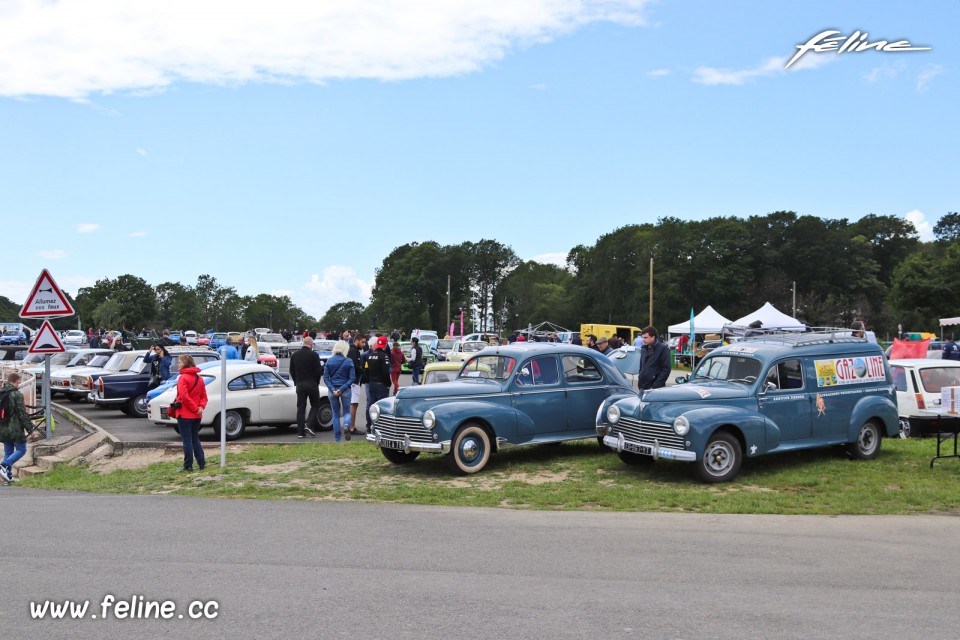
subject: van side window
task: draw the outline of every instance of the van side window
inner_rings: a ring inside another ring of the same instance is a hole
[[[770,369],[765,380],[765,387],[770,389],[770,384],[774,386],[776,390],[794,390],[804,388],[802,369],[801,364],[799,360],[786,360],[778,363]]]

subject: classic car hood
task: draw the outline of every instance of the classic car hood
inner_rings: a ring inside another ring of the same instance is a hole
[[[741,384],[717,381],[712,382],[683,384],[646,391],[642,398],[644,403],[657,402],[679,402],[721,400],[744,398],[750,396],[750,388]]]
[[[502,388],[499,383],[486,380],[478,380],[474,381],[456,381],[408,387],[401,388],[397,398],[402,399],[438,398],[463,395],[472,396],[487,395],[501,392]]]

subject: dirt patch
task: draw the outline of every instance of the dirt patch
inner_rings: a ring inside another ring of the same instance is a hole
[[[143,469],[155,463],[168,462],[182,459],[183,454],[174,450],[147,448],[133,449],[125,451],[123,455],[103,459],[92,464],[90,468],[102,474],[118,470],[132,470]]]
[[[255,474],[265,475],[294,472],[298,470],[308,463],[305,461],[289,461],[289,462],[266,465],[245,465],[244,470]]]
[[[513,473],[502,480],[508,482],[520,482],[532,485],[538,485],[563,482],[567,479],[570,473],[569,471],[554,472],[549,470],[542,470],[535,472],[519,472]]]

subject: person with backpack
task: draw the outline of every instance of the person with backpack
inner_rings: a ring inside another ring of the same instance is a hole
[[[14,464],[26,454],[27,433],[33,428],[26,411],[23,396],[17,386],[21,379],[19,373],[11,372],[0,391],[0,439],[3,443],[4,451],[4,456],[0,465],[0,476],[7,484],[12,480]]]

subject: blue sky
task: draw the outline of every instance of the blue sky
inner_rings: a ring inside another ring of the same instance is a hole
[[[958,82],[960,2],[772,2],[515,0],[509,4],[468,0],[319,2],[257,1],[0,1],[0,206],[6,234],[0,294],[20,303],[44,266],[71,293],[99,278],[132,273],[155,285],[168,280],[192,284],[204,272],[244,294],[285,293],[314,316],[340,300],[367,300],[375,270],[394,247],[413,240],[452,243],[489,237],[510,245],[521,258],[560,262],[569,249],[626,224],[791,210],[803,214],[854,219],[870,213],[910,217],[926,239],[940,215],[958,209]],[[932,48],[914,52],[807,53],[787,72],[782,68],[799,45],[826,29]]]

